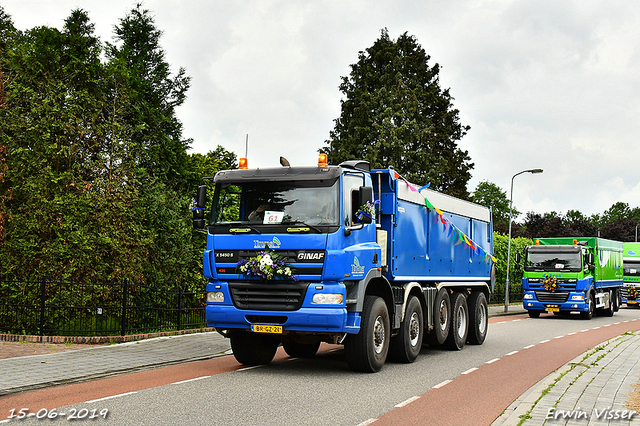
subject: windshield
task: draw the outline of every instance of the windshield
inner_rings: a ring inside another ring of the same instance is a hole
[[[339,179],[334,179],[316,181],[279,181],[236,183],[218,183],[214,197],[211,221],[211,225],[244,224],[251,226],[258,225],[302,224],[311,225],[339,225],[339,210],[338,199]]]
[[[624,270],[623,275],[626,276],[640,276],[640,259],[636,259],[630,260],[625,259],[623,262],[623,268]]]
[[[582,271],[582,260],[580,248],[576,248],[570,247],[562,249],[555,247],[549,247],[545,248],[539,247],[530,247],[527,251],[525,270],[530,271]]]

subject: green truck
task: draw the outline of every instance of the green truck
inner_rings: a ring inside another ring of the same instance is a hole
[[[621,291],[621,301],[629,306],[639,306],[640,300],[640,243],[636,242],[630,242],[628,243],[623,243],[624,250],[623,261],[623,277],[624,285]]]
[[[555,314],[579,312],[583,319],[591,319],[594,313],[605,316],[611,316],[619,309],[623,283],[623,243],[597,237],[560,237],[556,238],[535,238],[535,245],[527,246],[524,255],[524,267],[522,283],[524,293],[523,305],[528,311],[530,317],[537,318],[542,312],[551,312]]]

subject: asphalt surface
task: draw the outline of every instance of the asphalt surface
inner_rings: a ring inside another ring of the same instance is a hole
[[[491,426],[506,426],[523,424],[528,426],[566,424],[612,425],[629,424],[629,416],[634,423],[640,423],[640,416],[624,407],[639,380],[640,370],[640,332],[622,335],[588,351],[554,372],[523,394],[494,422]],[[140,341],[47,354],[0,359],[0,397],[31,390],[45,388],[57,385],[75,383],[137,371],[214,358],[231,353],[228,339],[215,332],[208,332],[169,337],[162,337]],[[506,314],[503,306],[490,307],[490,317],[525,313],[520,305],[511,305]]]

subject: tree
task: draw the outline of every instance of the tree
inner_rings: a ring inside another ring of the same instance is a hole
[[[190,82],[184,68],[180,67],[177,74],[172,76],[163,50],[160,45],[161,31],[156,28],[153,18],[148,10],[141,8],[141,4],[137,4],[115,27],[116,45],[108,44],[107,55],[113,61],[123,61],[131,76],[127,81],[135,108],[130,111],[129,121],[137,125],[130,139],[141,148],[140,165],[151,178],[156,178],[168,184],[174,189],[183,191],[188,190],[187,185],[188,176],[187,149],[191,143],[190,139],[182,139],[182,123],[176,118],[175,109],[185,101]]]
[[[330,163],[337,164],[348,159],[366,159],[375,168],[393,167],[408,180],[418,183],[431,183],[431,188],[468,200],[467,184],[473,166],[467,152],[459,149],[456,144],[470,128],[460,124],[458,110],[453,108],[451,96],[448,89],[442,91],[439,81],[440,65],[429,66],[430,58],[414,37],[404,33],[395,41],[390,39],[388,32],[385,28],[372,46],[358,55],[359,62],[352,65],[349,77],[343,77],[339,89],[347,98],[341,101],[341,116],[337,118],[326,147],[319,151],[328,154]]]
[[[504,234],[508,233],[509,219],[510,219],[509,210],[510,201],[507,197],[506,191],[504,191],[495,184],[488,181],[482,181],[477,185],[472,198],[473,202],[492,208],[492,214],[494,222],[494,230]],[[515,220],[520,213],[514,208],[512,208],[512,219]]]
[[[597,236],[597,227],[591,219],[586,217],[580,212],[576,210],[569,210],[564,217],[565,236],[588,237]]]

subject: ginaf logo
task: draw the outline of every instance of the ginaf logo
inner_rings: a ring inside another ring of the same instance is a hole
[[[352,265],[352,275],[356,276],[357,275],[363,275],[364,273],[364,266],[360,266],[359,260],[356,255],[355,257],[354,255],[354,260]]]

